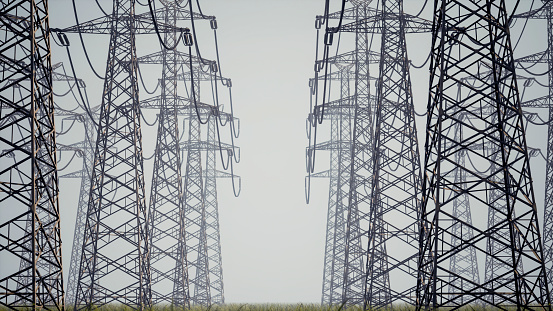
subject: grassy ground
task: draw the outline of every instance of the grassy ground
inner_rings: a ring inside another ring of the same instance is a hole
[[[145,311],[347,311],[363,311],[362,308],[354,306],[347,308],[339,305],[333,306],[322,306],[319,304],[227,304],[223,305],[213,305],[209,307],[193,306],[189,309],[184,310],[184,309],[174,306],[156,306],[151,309]],[[122,306],[110,305],[94,309],[91,311],[131,311],[132,309]],[[470,305],[459,309],[462,311],[490,311],[497,310],[497,308],[489,307],[484,307],[480,305]],[[414,306],[396,304],[390,309],[380,309],[378,310],[397,311],[416,311]],[[445,307],[443,310],[447,310]]]
[[[347,311],[363,311],[362,308],[354,306],[347,308],[339,305],[333,306],[322,306],[319,304],[227,304],[223,305],[213,305],[209,307],[193,306],[189,309],[184,309],[174,306],[169,305],[165,306],[155,306],[144,311]],[[112,304],[96,308],[92,307],[92,311],[132,311],[132,308],[120,305]],[[479,305],[470,305],[459,309],[462,311],[493,311],[499,309],[492,307],[486,307]],[[388,311],[415,311],[415,307],[407,305],[395,305],[390,309],[378,309]],[[33,308],[17,308],[22,311],[33,311]],[[0,306],[0,311],[8,311],[10,309]],[[72,307],[68,306],[65,311],[72,311]],[[516,307],[512,307],[513,311],[516,310]],[[450,308],[443,308],[444,311]],[[507,309],[511,309],[509,306]]]

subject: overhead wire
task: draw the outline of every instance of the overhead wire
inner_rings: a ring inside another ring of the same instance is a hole
[[[220,80],[223,81],[222,74],[220,68],[220,63],[218,51],[218,45],[216,41],[217,64],[216,64],[217,68],[213,68],[210,62],[204,60],[201,54],[196,33],[196,28],[194,20],[194,8],[191,0],[188,0],[188,4],[190,12],[192,28],[192,34],[196,53],[201,64],[209,65],[210,72],[215,74],[220,73]],[[218,110],[215,122],[221,160],[223,169],[227,170],[229,165],[233,165],[231,159],[225,164],[224,158],[222,152],[221,138],[219,125],[220,123],[220,115],[217,79],[214,82],[215,86],[214,103]],[[192,46],[189,44],[189,60],[190,74],[192,97],[196,114],[200,123],[206,125],[209,121],[211,115],[208,116],[207,120],[202,121],[199,111],[194,83],[194,74],[192,60]],[[234,136],[238,136],[233,132],[233,128],[231,125],[231,134],[232,146],[234,149]],[[233,151],[233,158],[238,164],[239,160]],[[206,16],[201,11],[202,18]],[[216,29],[212,23],[212,28]],[[233,190],[234,188],[234,179],[233,181]],[[228,96],[232,96],[230,92]],[[200,10],[199,3],[197,3],[199,8]],[[215,41],[216,39],[216,33],[215,35]],[[210,73],[210,79],[212,76]]]
[[[78,119],[73,119],[69,127],[66,131],[63,130],[64,126],[64,121],[67,119],[62,119],[60,131],[55,134],[58,136],[63,135],[69,132],[73,127],[77,120]]]
[[[141,83],[145,92],[151,95],[152,94],[154,94],[158,89],[160,85],[161,84],[159,78],[157,84],[153,91],[148,91],[148,90],[145,85],[141,71],[140,65],[137,62],[137,69]]]
[[[96,3],[99,8],[105,16],[109,16],[108,12],[107,14],[106,12],[100,4],[98,0],[95,0]]]
[[[317,29],[316,44],[315,63],[314,67],[315,75],[311,92],[310,101],[310,121],[311,125],[307,134],[309,142],[309,147],[306,156],[306,168],[308,174],[305,189],[306,202],[309,203],[310,199],[310,195],[311,175],[314,171],[317,140],[318,124],[323,124],[325,109],[325,104],[327,93],[327,83],[328,75],[330,46],[333,42],[333,35],[339,32],[343,22],[346,0],[342,0],[339,22],[337,27],[329,27],[328,24],[330,0],[326,0],[325,3],[324,15],[320,18],[316,18],[315,27]],[[319,118],[317,109],[319,108],[318,102],[319,86],[318,88],[319,79],[318,72],[324,68],[324,75],[322,104]],[[323,48],[322,65],[318,64],[320,29],[321,25],[325,25],[325,31]],[[313,105],[312,96],[315,96],[315,101]],[[338,42],[340,41],[341,33],[338,37]],[[338,46],[336,50],[336,56],[338,53]],[[330,85],[329,87],[329,98],[330,96]]]
[[[98,74],[96,70],[94,68],[88,54],[82,35],[80,27],[80,23],[78,17],[77,9],[76,7],[75,0],[72,0],[72,3],[74,15],[76,23],[77,30],[84,53],[88,63],[93,72],[99,79],[104,80],[105,78]]]
[[[89,106],[87,106],[87,101],[85,101],[80,87],[76,87],[83,103],[83,108],[86,112],[93,123],[97,128],[99,126],[97,122],[95,120],[93,116]],[[73,62],[69,48],[69,46],[66,46],[66,50],[70,64],[71,69],[74,77],[76,81],[77,79],[76,74]]]
[[[75,157],[79,151],[74,151],[72,156],[68,162],[64,167],[60,168],[57,169],[58,172],[63,171],[70,165]],[[60,153],[60,158],[59,156],[58,161],[62,162],[61,161],[61,150]]]
[[[154,10],[155,2],[152,0],[148,0],[148,4],[149,10],[152,20],[156,34],[160,43],[165,49],[170,50],[175,50],[175,49],[178,45],[182,39],[183,35],[181,29],[178,38],[172,47],[167,46],[160,34],[159,28],[155,15],[155,8]],[[154,2],[153,6],[152,3],[152,2]]]
[[[516,50],[518,46],[526,28],[529,18],[530,17],[526,17],[523,27],[521,32],[513,49],[514,50]],[[530,8],[530,12],[531,11],[534,5],[535,0],[532,0]]]

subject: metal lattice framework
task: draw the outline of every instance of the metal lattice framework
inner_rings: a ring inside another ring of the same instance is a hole
[[[550,122],[548,127],[547,157],[546,176],[545,203],[545,207],[543,227],[543,238],[544,260],[546,264],[547,284],[553,284],[553,126]],[[549,84],[549,107],[548,112],[549,120],[553,120],[553,1],[549,0],[543,0],[546,4],[544,10],[547,17],[547,22],[548,50],[547,57],[549,73],[548,72]],[[553,301],[553,289],[550,288],[550,302]]]
[[[177,306],[189,306],[188,272],[186,258],[184,214],[184,199],[181,180],[181,155],[179,143],[177,85],[177,72],[179,64],[175,50],[162,49],[160,53],[163,66],[161,81],[161,90],[157,141],[154,162],[149,211],[150,249],[152,300],[152,304],[173,304]],[[174,1],[166,1],[163,19],[166,24],[176,25],[178,3]],[[164,42],[170,46],[174,46],[178,38],[176,31],[164,34]]]
[[[329,177],[329,190],[325,252],[322,295],[322,303],[330,305],[342,303],[343,277],[345,265],[345,239],[348,185],[349,181],[349,170],[351,151],[351,128],[352,112],[350,82],[352,74],[351,70],[352,64],[344,64],[333,62],[333,64],[339,68],[341,92],[341,99],[334,102],[330,102],[325,109],[325,117],[330,119],[331,127],[331,134],[330,141],[321,143],[315,146],[316,150],[330,150],[330,169],[326,172],[317,173],[310,176],[315,178],[322,177]],[[310,117],[311,122],[315,118],[313,113]]]
[[[372,183],[369,223],[368,234],[369,245],[368,249],[365,302],[365,308],[374,308],[391,307],[392,303],[400,303],[415,304],[416,276],[418,253],[418,221],[421,195],[420,156],[418,150],[418,144],[405,35],[407,27],[404,17],[402,0],[383,0],[381,4],[381,49],[379,75],[376,89],[375,130]]]
[[[532,66],[539,63],[548,65],[548,76],[549,95],[529,101],[528,103],[522,103],[523,107],[526,106],[534,108],[544,108],[548,109],[549,120],[553,120],[553,1],[549,0],[542,0],[544,5],[539,9],[517,15],[518,18],[531,19],[540,19],[545,20],[547,27],[547,50],[537,53],[516,60],[520,63],[530,64]],[[553,284],[553,124],[549,122],[548,127],[546,162],[545,198],[543,231],[543,241],[544,261],[546,266],[547,280],[547,284]],[[553,299],[551,289],[550,287],[550,300]]]
[[[315,68],[324,68],[324,63],[336,66],[339,70],[315,79],[323,79],[329,83],[334,80],[341,80],[341,97],[318,106],[310,117],[311,123],[318,118],[331,119],[331,141],[309,146],[308,157],[312,156],[313,150],[331,150],[331,170],[311,175],[311,177],[330,177],[329,203],[323,286],[323,304],[343,303],[376,307],[384,307],[393,301],[414,303],[413,298],[417,280],[412,276],[416,270],[417,254],[417,197],[420,192],[419,162],[405,42],[405,32],[428,32],[431,28],[430,22],[403,13],[402,1],[383,3],[384,9],[380,10],[369,7],[370,1],[352,1],[353,8],[346,9],[343,14],[345,20],[353,20],[342,25],[337,31],[355,33],[356,50],[318,61]],[[369,51],[368,33],[381,34],[383,43],[380,53]],[[392,290],[388,280],[390,273],[400,278],[412,278],[412,283],[399,284]],[[380,64],[381,76],[375,79],[369,76],[369,64]],[[370,96],[369,81],[390,86],[377,89],[377,96]],[[356,84],[354,95],[349,94],[348,78]],[[387,243],[402,250],[398,252],[384,250]],[[382,157],[373,158],[373,149],[382,152]],[[330,14],[328,18],[333,19],[343,15],[338,12]],[[378,114],[380,127],[373,127],[374,119]],[[373,224],[377,224],[380,229],[386,228],[390,232],[380,232]],[[373,198],[370,189],[376,189]],[[385,283],[377,284],[380,279]],[[400,167],[400,171],[392,173]]]
[[[113,12],[109,23],[114,31],[111,34],[102,102],[98,124],[90,190],[76,290],[74,305],[76,309],[87,308],[93,305],[98,307],[110,303],[120,303],[132,308],[142,309],[151,305],[150,293],[149,241],[146,220],[145,191],[144,187],[142,141],[138,95],[135,38],[134,0],[114,0],[113,5]],[[81,25],[77,25],[77,31],[86,32]]]
[[[217,152],[224,151],[230,157],[234,157],[237,148],[219,142],[219,124],[233,124],[237,119],[231,114],[219,110],[219,107],[201,102],[200,91],[202,82],[221,83],[229,88],[232,82],[220,75],[217,62],[191,55],[191,48],[188,54],[174,49],[154,53],[138,58],[140,64],[162,64],[161,94],[142,101],[140,107],[159,110],[158,140],[156,148],[150,207],[152,294],[152,304],[174,304],[186,306],[194,304],[207,306],[224,303],[224,295],[216,182],[217,178],[235,178],[233,174],[216,171]],[[183,11],[175,1],[164,1],[165,9],[156,11],[156,16],[164,21],[166,25],[176,26],[178,21],[190,19],[209,20],[211,28],[215,31],[217,27],[215,17]],[[177,32],[165,34],[165,43],[171,46],[178,42]],[[188,97],[183,97],[177,93],[177,84],[181,80],[187,87]],[[178,127],[179,117],[183,118],[186,124],[181,135]],[[182,180],[184,184],[176,184],[176,180]],[[203,136],[201,128],[207,129]],[[188,68],[189,72],[183,72],[184,68]]]
[[[368,241],[364,240],[363,229],[370,227],[365,221],[367,217],[367,211],[362,209],[360,205],[370,200],[369,195],[364,189],[370,184],[372,169],[372,161],[373,129],[373,116],[370,99],[369,76],[369,61],[368,57],[369,39],[367,33],[356,32],[354,110],[352,136],[352,145],[348,202],[348,210],[346,218],[346,235],[344,280],[342,296],[342,301],[347,301],[348,304],[363,304],[364,298],[365,267]],[[369,15],[369,1],[351,1],[357,12],[357,22]]]
[[[485,0],[468,3],[464,1],[444,0],[435,3],[431,64],[430,98],[428,108],[425,166],[418,285],[417,292],[418,308],[460,307],[471,303],[484,303],[502,309],[512,306],[527,309],[550,309],[548,284],[545,279],[543,255],[522,116],[508,26],[510,17],[507,13],[504,1]],[[461,250],[476,252],[478,257],[485,256],[487,261],[500,263],[502,268],[491,273],[482,284],[475,283],[470,275],[456,274],[450,267],[451,256]],[[469,196],[471,210],[490,214],[493,219],[491,227],[486,221],[468,223],[453,214],[455,199],[462,195]],[[451,246],[454,231],[449,229],[454,225],[460,225],[462,230],[474,230],[473,238]],[[478,74],[485,63],[491,67],[492,82]],[[460,157],[468,157],[477,167],[461,166]],[[459,170],[465,171],[466,179],[462,182],[454,177]],[[468,77],[474,79],[474,84],[463,81]],[[455,135],[455,130],[462,131],[462,135]]]
[[[50,56],[49,22],[47,1],[4,1],[0,12],[0,20],[3,25],[0,31],[2,37],[0,62],[2,69],[0,84],[0,159],[4,164],[0,174],[0,196],[2,220],[0,224],[0,260],[2,264],[0,275],[0,305],[12,309],[31,307],[35,309],[62,310],[64,297],[62,271],[60,225],[58,194],[58,183],[52,85],[52,67]]]
[[[80,178],[81,182],[79,192],[79,197],[77,205],[77,210],[70,262],[70,267],[68,277],[66,296],[66,302],[74,302],[77,282],[77,278],[79,274],[80,260],[82,249],[84,233],[92,174],[90,169],[93,168],[95,140],[95,129],[93,121],[86,113],[72,116],[83,122],[85,138],[81,147],[83,154],[83,162],[82,169],[78,172],[62,175],[61,178]]]

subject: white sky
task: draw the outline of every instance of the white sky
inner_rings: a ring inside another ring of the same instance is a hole
[[[227,303],[275,303],[320,302],[321,294],[328,186],[328,180],[314,181],[312,188],[312,204],[306,205],[304,191],[306,135],[305,122],[309,107],[308,79],[312,77],[315,54],[315,16],[323,13],[324,0],[201,0],[203,13],[217,17],[219,27],[218,34],[223,75],[232,79],[235,113],[241,120],[241,135],[237,142],[241,149],[241,162],[236,166],[236,173],[242,176],[242,192],[239,198],[234,198],[229,180],[219,180],[218,184],[225,294]],[[62,233],[65,271],[69,270],[69,260],[78,190],[78,180],[61,180]],[[87,65],[76,35],[70,34],[71,50],[76,62],[78,75],[86,81],[92,105],[100,104],[102,82],[94,77]],[[518,56],[544,50],[545,27],[542,23],[530,21]],[[70,0],[50,0],[50,26],[60,28],[75,24]],[[85,36],[94,65],[103,76],[108,36]],[[416,111],[420,113],[426,108],[428,76],[426,69],[412,71]],[[409,54],[415,64],[421,64],[427,56],[429,35],[409,40]],[[544,160],[535,158],[532,163],[538,203],[541,209],[543,199]],[[93,0],[77,0],[81,22],[101,15]],[[545,151],[546,127],[530,127],[528,143]],[[213,39],[210,32],[204,32],[199,39],[204,57],[213,59],[214,54],[209,45]],[[148,54],[152,44],[157,48],[157,38],[147,35],[138,45],[138,55]],[[145,156],[152,155],[154,132],[145,129],[144,138]],[[416,14],[422,5],[423,0],[406,0],[406,12]],[[53,63],[62,61],[68,66],[64,50],[56,47],[53,51]],[[417,119],[422,153],[424,141],[423,117]],[[320,152],[317,167],[323,168],[329,156]],[[111,10],[111,0],[99,0],[105,8]],[[423,16],[430,19],[432,0]],[[149,171],[145,180],[149,184],[151,177],[151,166],[146,166]],[[155,118],[154,113],[150,111],[149,122]],[[522,8],[527,8],[530,1],[524,1]],[[145,74],[156,78],[156,71]],[[144,8],[137,6],[140,12],[145,12]]]

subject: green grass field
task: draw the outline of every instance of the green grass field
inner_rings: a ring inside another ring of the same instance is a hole
[[[362,308],[354,306],[347,308],[339,305],[333,306],[322,306],[318,304],[236,304],[214,305],[209,307],[193,306],[185,311],[346,311],[363,311]],[[91,309],[94,311],[130,311],[133,309],[119,305],[109,305]],[[462,311],[487,311],[498,310],[497,308],[491,307],[484,307],[480,305],[470,305],[459,309]],[[166,306],[156,306],[151,309],[145,311],[182,311],[186,310],[175,306],[168,305]],[[397,304],[389,309],[380,309],[378,310],[401,311],[414,311],[415,307],[407,305],[401,305]],[[71,311],[71,309],[67,307],[66,311]],[[516,306],[511,308],[516,311]],[[444,311],[450,308],[443,308]],[[511,309],[509,306],[507,309]]]
[[[193,306],[187,310],[179,307],[169,305],[165,306],[156,306],[150,309],[144,311],[346,311],[363,311],[362,308],[354,306],[347,308],[339,305],[333,306],[322,306],[318,304],[245,304],[236,304],[214,305],[209,307]],[[91,311],[132,311],[132,308],[116,304],[112,304],[96,308],[94,306]],[[498,308],[490,307],[485,307],[481,305],[469,305],[458,310],[465,311],[488,311],[499,310]],[[397,311],[414,311],[415,307],[407,305],[401,305],[397,304],[389,309],[380,309],[378,310]],[[34,308],[24,308],[17,308],[22,311],[32,311]],[[67,306],[65,311],[72,311],[72,306]],[[0,307],[0,311],[7,311],[10,309]],[[507,307],[508,310],[516,310],[516,307]],[[450,310],[450,308],[443,308],[444,311]]]

